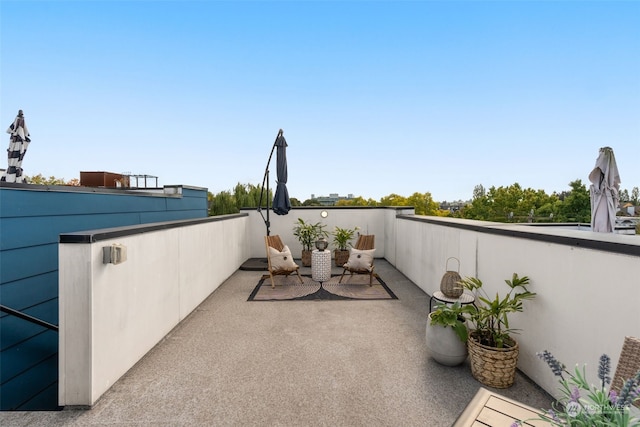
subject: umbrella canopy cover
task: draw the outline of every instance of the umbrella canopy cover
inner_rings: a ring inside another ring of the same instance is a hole
[[[22,183],[24,180],[22,173],[22,162],[26,153],[28,146],[31,141],[29,132],[24,119],[23,111],[19,110],[17,117],[7,130],[10,135],[10,142],[8,150],[8,167],[6,171],[0,179],[1,181]]]
[[[277,175],[277,184],[273,202],[273,211],[278,215],[286,215],[291,208],[290,199],[286,185],[288,178],[286,152],[287,143],[283,135],[282,130],[281,129],[275,143],[277,150],[277,159],[276,163]]]
[[[613,150],[609,147],[601,147],[599,153],[595,166],[589,175],[589,179],[591,183],[590,189],[591,207],[591,230],[597,232],[614,232],[615,228],[616,215],[619,205],[619,194],[620,178]]]

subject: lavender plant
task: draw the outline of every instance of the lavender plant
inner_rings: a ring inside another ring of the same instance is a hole
[[[542,415],[537,419],[546,421],[555,426],[572,426],[635,427],[640,426],[640,419],[631,416],[630,407],[640,399],[640,371],[633,377],[626,380],[619,394],[607,386],[611,383],[610,370],[610,358],[605,353],[599,358],[598,375],[599,383],[595,385],[589,384],[586,378],[585,366],[576,366],[573,374],[547,350],[537,354],[550,368],[559,381],[562,397],[553,404],[553,409]],[[524,421],[516,421],[511,427],[521,426]]]

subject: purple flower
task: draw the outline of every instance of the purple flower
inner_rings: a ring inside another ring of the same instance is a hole
[[[562,374],[565,369],[565,365],[559,362],[549,351],[545,350],[541,353],[536,353],[537,356],[546,362],[551,369],[554,375],[562,377]]]
[[[617,399],[617,404],[623,407],[627,407],[631,405],[638,396],[638,388],[639,384],[636,378],[630,378],[624,382]]]
[[[549,417],[554,421],[560,423],[558,422],[562,422],[561,421],[558,417],[554,410],[550,409],[549,409],[547,413],[548,417]]]
[[[609,376],[610,372],[610,359],[608,355],[604,354],[600,358],[598,370],[598,377],[602,382],[602,387],[611,382],[611,377]]]
[[[609,392],[609,400],[611,404],[615,405],[617,402],[617,393],[615,390],[611,389]]]
[[[580,392],[578,388],[579,387],[574,387],[574,388],[570,395],[570,401],[574,402],[578,402],[578,401],[580,397]]]

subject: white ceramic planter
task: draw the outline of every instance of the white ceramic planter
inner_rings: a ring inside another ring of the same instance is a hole
[[[438,363],[448,366],[456,366],[464,362],[468,355],[466,343],[462,342],[451,327],[444,327],[440,325],[431,325],[430,314],[427,319],[426,332],[426,346],[428,354]]]

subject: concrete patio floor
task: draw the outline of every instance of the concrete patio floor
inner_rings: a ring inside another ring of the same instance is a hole
[[[482,385],[472,377],[468,362],[458,367],[445,367],[429,359],[425,349],[425,325],[430,297],[383,259],[376,259],[376,271],[397,296],[399,300],[247,302],[247,298],[264,272],[238,270],[161,342],[117,382],[91,409],[50,412],[0,412],[0,426],[348,426],[450,426]],[[506,390],[489,389],[537,408],[549,408],[552,398],[518,371],[514,386]],[[309,269],[303,267],[302,274],[310,274]]]

